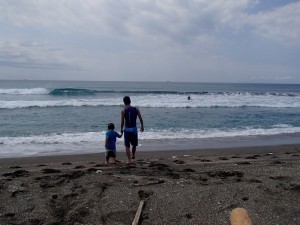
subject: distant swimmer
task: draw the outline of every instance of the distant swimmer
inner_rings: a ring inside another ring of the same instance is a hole
[[[191,100],[191,98],[192,97],[188,96],[188,100]]]

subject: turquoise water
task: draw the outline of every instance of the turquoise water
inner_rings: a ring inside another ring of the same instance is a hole
[[[140,149],[151,149],[150,146],[162,146],[166,149],[168,145],[189,145],[194,143],[198,147],[208,146],[221,140],[231,142],[237,142],[242,139],[255,137],[261,139],[286,135],[292,136],[300,133],[300,85],[250,84],[179,83],[167,82],[162,83],[140,82],[85,82],[53,81],[0,81],[0,157],[13,157],[31,155],[42,155],[95,152],[105,150],[103,141],[106,127],[109,122],[115,123],[117,132],[120,128],[120,112],[123,106],[122,97],[128,94],[132,100],[132,104],[140,108],[145,122],[145,132],[140,134]],[[118,141],[118,147],[122,149],[122,141]],[[211,140],[209,145],[204,144],[207,140]],[[276,143],[281,143],[277,139]],[[191,100],[186,99],[190,96]]]

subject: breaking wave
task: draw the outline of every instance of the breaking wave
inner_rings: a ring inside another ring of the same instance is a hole
[[[114,93],[136,95],[147,95],[151,94],[158,95],[198,95],[203,96],[201,95],[226,96],[280,96],[293,97],[300,96],[296,93],[272,92],[219,92],[197,91],[177,91],[159,90],[155,91],[151,90],[109,90],[99,90],[84,88],[57,88],[53,89],[41,88],[28,88],[24,89],[0,89],[0,95],[41,95],[64,96],[79,96],[94,95],[108,93]]]

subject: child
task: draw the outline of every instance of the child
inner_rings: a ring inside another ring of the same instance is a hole
[[[108,164],[109,162],[109,158],[113,157],[113,163],[116,163],[116,137],[121,138],[123,134],[123,132],[122,131],[121,135],[115,131],[114,132],[115,127],[113,123],[109,123],[108,126],[108,130],[106,133],[105,145],[106,151],[106,163],[104,164]]]

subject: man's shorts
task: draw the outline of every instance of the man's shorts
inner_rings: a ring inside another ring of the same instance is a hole
[[[106,158],[107,160],[112,157],[113,158],[117,157],[116,156],[116,152],[112,150],[107,150],[106,153]]]
[[[138,135],[137,128],[125,128],[124,133],[124,143],[127,148],[130,148],[130,143],[133,146],[138,146]]]

